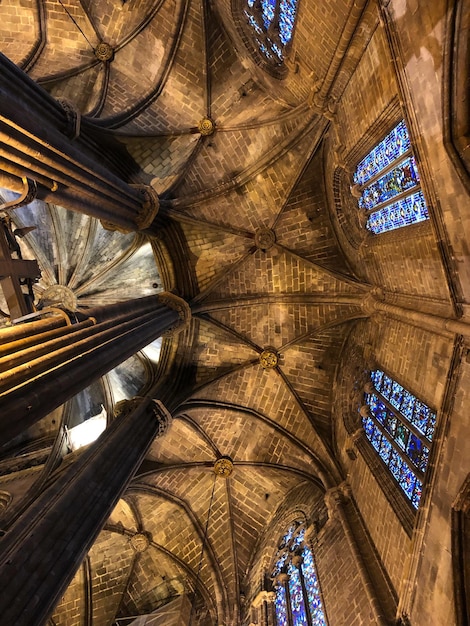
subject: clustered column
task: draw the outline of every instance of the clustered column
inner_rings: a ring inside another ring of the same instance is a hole
[[[103,164],[108,155],[100,146],[90,141],[75,141],[80,135],[80,115],[71,104],[63,106],[32,80],[5,56],[0,54],[0,185],[22,194],[27,180],[32,180],[37,186],[37,197],[100,219],[108,227],[114,226],[125,231],[145,230],[152,233],[151,225],[158,211],[158,197],[151,187],[129,184]]]

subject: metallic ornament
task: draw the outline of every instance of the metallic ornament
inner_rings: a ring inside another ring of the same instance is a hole
[[[265,369],[271,369],[276,367],[279,359],[277,354],[274,350],[270,349],[266,349],[261,353],[259,358],[261,366]]]
[[[78,307],[77,297],[70,288],[64,285],[52,285],[44,291],[41,297],[41,303],[46,306],[56,306],[60,305],[69,311],[76,311]]]
[[[213,134],[215,130],[215,122],[211,119],[209,117],[205,117],[198,122],[198,127],[197,127],[200,134],[204,136],[209,136]]]
[[[221,476],[227,478],[232,474],[233,470],[233,463],[230,457],[225,456],[220,458],[215,462],[213,470],[216,475]]]
[[[101,61],[105,62],[113,60],[114,56],[114,51],[112,47],[108,43],[104,42],[100,42],[96,47],[94,51],[96,58]]]

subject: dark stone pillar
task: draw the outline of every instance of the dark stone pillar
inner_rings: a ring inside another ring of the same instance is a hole
[[[44,624],[65,590],[145,455],[154,438],[164,433],[172,418],[162,404],[147,397],[124,402],[117,417],[100,437],[51,485],[47,488],[0,540],[0,612],[2,623],[18,626],[39,626]]]
[[[190,316],[189,306],[181,299],[171,294],[167,293],[88,310],[83,320],[77,324],[56,328],[21,339],[11,341],[6,352],[0,352],[0,441],[7,441],[17,435],[129,357],[169,330],[188,320]],[[0,344],[4,331],[8,342],[11,332],[0,330]]]
[[[158,210],[158,196],[150,186],[128,184],[118,175],[108,167],[110,163],[104,143],[94,141],[82,131],[86,125],[80,122],[80,115],[71,104],[62,105],[32,80],[5,56],[0,54],[0,171],[0,185],[21,193],[24,187],[23,178],[31,179],[37,183],[37,196],[41,199],[96,217],[108,226],[113,225],[126,231],[144,230],[152,233],[151,225]]]

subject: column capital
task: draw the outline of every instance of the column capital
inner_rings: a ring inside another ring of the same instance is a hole
[[[349,497],[350,487],[344,480],[341,484],[336,487],[326,490],[324,497],[330,519],[336,516],[336,514],[343,501],[345,497]]]
[[[255,597],[252,602],[252,607],[257,608],[263,604],[264,601],[270,604],[275,601],[275,592],[269,592],[265,590],[261,590]]]
[[[127,415],[131,413],[144,403],[148,403],[149,408],[153,413],[158,422],[158,430],[155,437],[163,436],[168,430],[171,425],[173,419],[171,413],[166,408],[160,400],[156,400],[148,396],[144,397],[137,396],[131,399],[125,399],[118,402],[114,408],[114,416],[118,417],[122,415]]]
[[[158,298],[161,303],[176,311],[179,316],[179,321],[173,326],[168,329],[162,336],[170,337],[175,335],[182,331],[189,326],[192,315],[189,304],[182,298],[170,292],[165,291],[158,294]]]

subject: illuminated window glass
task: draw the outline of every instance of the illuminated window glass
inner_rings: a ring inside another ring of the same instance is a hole
[[[254,33],[256,45],[265,58],[271,63],[282,64],[284,57],[284,49],[292,39],[298,0],[245,0],[244,13],[246,18]]]
[[[390,472],[414,507],[418,508],[436,422],[436,413],[381,370],[373,370],[371,376],[374,392],[365,394],[365,401],[370,410],[368,415],[363,417],[363,425],[367,438],[388,468]]]
[[[312,552],[308,545],[304,542],[305,526],[300,522],[295,522],[289,528],[279,543],[274,567],[272,573],[276,593],[275,606],[277,626],[327,626],[326,618],[321,599],[319,584]]]
[[[366,228],[375,235],[429,219],[429,215],[420,185],[420,179],[414,156],[413,157],[409,136],[405,122],[402,120],[394,129],[361,160],[356,169],[354,176],[354,183],[359,186],[361,194],[358,203],[360,208],[366,212],[367,216]]]

